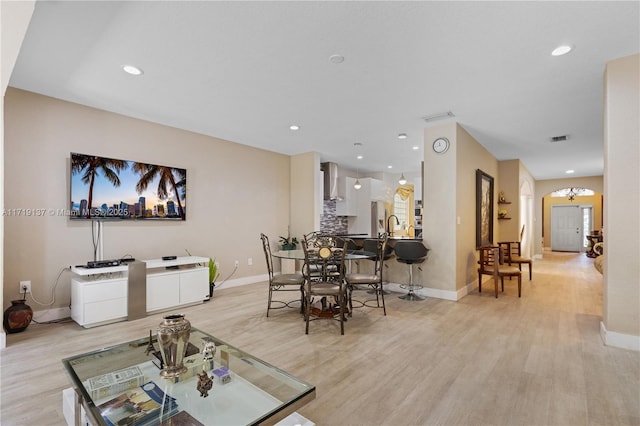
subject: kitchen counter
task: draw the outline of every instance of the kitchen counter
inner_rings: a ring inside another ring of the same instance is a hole
[[[371,236],[367,234],[336,234],[336,236],[345,238],[349,238],[357,242],[361,241],[365,239],[376,238]],[[388,240],[392,241],[407,240],[415,240],[422,241],[423,239],[422,237],[404,236],[392,236],[394,237],[388,236]]]

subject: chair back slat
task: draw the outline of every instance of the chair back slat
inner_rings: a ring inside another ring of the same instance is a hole
[[[260,235],[262,240],[263,248],[265,254],[266,262],[268,270],[269,278],[270,282],[273,278],[274,272],[273,264],[273,260],[268,237],[262,233]]]
[[[342,246],[337,245],[335,237],[322,235],[312,240],[310,245],[306,238],[302,241],[302,245],[305,255],[305,261],[303,267],[303,273],[308,281],[343,281],[345,272],[345,258],[347,243],[344,241]]]

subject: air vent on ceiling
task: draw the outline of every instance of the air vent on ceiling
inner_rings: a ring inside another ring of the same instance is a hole
[[[554,136],[550,138],[550,141],[553,143],[558,142],[565,141],[570,137],[567,135],[561,135],[559,136]]]
[[[446,111],[448,112],[444,112],[435,114],[428,116],[423,117],[423,120],[427,122],[450,118],[456,116],[450,111]]]

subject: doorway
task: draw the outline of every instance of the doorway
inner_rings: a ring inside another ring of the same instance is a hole
[[[584,246],[583,241],[584,224],[582,207],[578,205],[554,205],[551,209],[551,250],[554,251],[580,252]]]

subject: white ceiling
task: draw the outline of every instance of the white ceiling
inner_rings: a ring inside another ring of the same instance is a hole
[[[38,2],[9,84],[13,87],[285,154],[319,151],[323,161],[334,161],[344,167],[366,171],[417,171],[422,157],[424,127],[443,123],[425,124],[423,116],[452,110],[458,122],[499,160],[520,158],[536,179],[562,178],[567,169],[574,169],[577,177],[603,174],[603,72],[607,61],[640,52],[640,2],[305,2],[115,2],[85,2]],[[551,49],[567,42],[575,47],[567,56],[551,57]],[[131,63],[145,70],[141,77],[126,75],[120,66]],[[549,143],[550,136],[569,134],[567,142]],[[328,59],[332,54],[344,55],[344,62],[336,65]],[[288,129],[294,122],[302,127],[295,133]],[[398,133],[407,133],[407,140],[397,140]],[[366,157],[356,161],[357,152]]]

